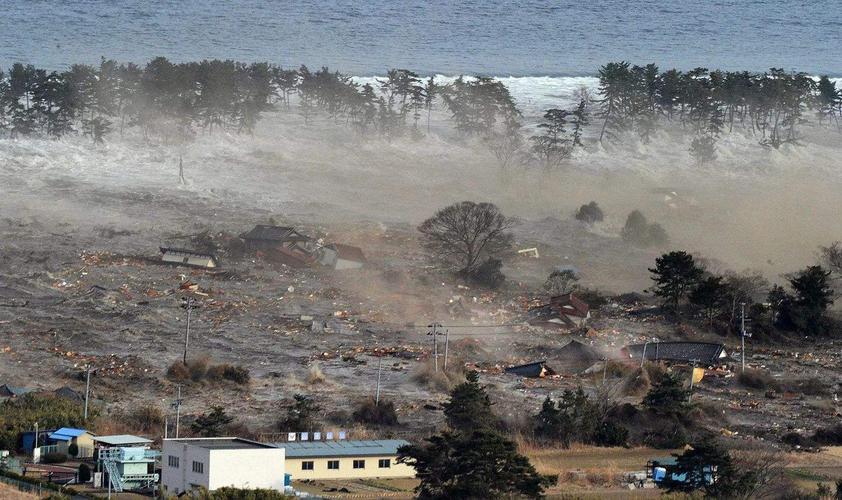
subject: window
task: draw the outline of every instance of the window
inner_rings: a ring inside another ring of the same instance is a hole
[[[381,468],[390,468],[390,459],[379,459],[378,463],[378,467]]]
[[[365,460],[353,460],[353,468],[356,469],[364,469],[365,467]]]
[[[192,469],[194,473],[197,473],[202,474],[204,470],[204,464],[201,462],[193,461],[192,464]]]
[[[339,460],[328,460],[327,463],[327,468],[330,470],[338,470],[339,468]]]
[[[314,462],[312,461],[302,461],[301,466],[302,466],[302,470],[314,470]]]
[[[179,457],[173,456],[168,456],[168,466],[174,468],[179,468]]]

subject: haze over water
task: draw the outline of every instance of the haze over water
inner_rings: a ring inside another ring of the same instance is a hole
[[[0,18],[0,64],[5,68],[18,61],[58,70],[76,62],[95,63],[102,57],[141,63],[160,54],[177,61],[212,58],[275,62],[284,66],[328,66],[353,75],[380,75],[389,67],[406,67],[423,74],[481,73],[496,76],[590,76],[606,61],[621,60],[687,69],[699,66],[724,69],[762,71],[774,66],[817,74],[842,75],[838,46],[842,33],[842,7],[838,1],[737,0],[703,1],[668,0],[534,1],[477,0],[457,2],[442,0],[397,2],[388,0],[345,1],[199,0],[85,0],[63,1],[5,0]]]

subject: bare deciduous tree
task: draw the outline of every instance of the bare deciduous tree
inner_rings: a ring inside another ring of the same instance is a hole
[[[820,255],[822,263],[835,274],[836,279],[842,278],[842,242],[838,241],[835,241],[827,247],[820,247]]]
[[[471,276],[485,260],[499,256],[511,247],[512,235],[506,231],[513,226],[513,221],[502,214],[494,204],[463,201],[441,209],[432,217],[423,222],[417,229],[423,234],[423,245],[440,261],[454,271],[464,276]]]

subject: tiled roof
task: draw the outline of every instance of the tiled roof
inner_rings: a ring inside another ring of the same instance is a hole
[[[645,345],[645,356],[647,360],[659,360],[689,362],[696,362],[705,365],[713,365],[726,356],[723,344],[700,342],[651,342],[647,344],[635,344],[626,346],[625,350],[631,359],[640,360],[643,355]]]

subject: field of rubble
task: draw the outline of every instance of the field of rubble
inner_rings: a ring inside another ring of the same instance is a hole
[[[0,383],[47,391],[66,386],[83,391],[85,367],[94,369],[90,390],[109,432],[135,432],[120,419],[136,408],[156,407],[173,419],[178,385],[166,373],[183,355],[186,320],[183,298],[193,297],[188,358],[248,368],[251,382],[207,381],[182,383],[182,433],[192,418],[218,404],[237,419],[239,432],[271,441],[285,434],[277,424],[295,393],[310,395],[321,407],[326,430],[350,429],[352,436],[417,438],[442,425],[447,389],[458,377],[432,374],[434,348],[428,325],[438,322],[447,333],[449,369],[478,369],[494,401],[494,410],[515,428],[539,410],[543,398],[580,385],[620,402],[640,403],[641,391],[629,391],[626,375],[635,371],[620,352],[625,345],[657,340],[700,340],[725,343],[729,357],[695,386],[693,398],[704,410],[706,427],[731,439],[779,444],[782,435],[793,430],[807,434],[838,420],[839,341],[748,343],[747,366],[768,371],[786,390],[747,389],[737,382],[740,355],[738,341],[666,320],[644,290],[650,285],[648,269],[661,251],[631,248],[617,236],[626,212],[638,207],[666,227],[676,248],[687,248],[718,267],[758,269],[775,282],[783,271],[810,263],[815,249],[830,233],[798,233],[781,226],[773,245],[756,245],[733,236],[763,229],[740,226],[740,206],[717,213],[708,209],[735,200],[727,188],[687,195],[651,190],[666,183],[657,177],[632,185],[620,174],[575,173],[577,186],[566,183],[572,172],[540,176],[486,167],[467,150],[452,151],[434,143],[426,153],[396,144],[384,149],[341,142],[329,148],[299,136],[294,128],[282,128],[243,146],[233,140],[202,137],[186,148],[187,182],[177,181],[177,157],[167,146],[111,146],[95,151],[71,142],[7,142],[0,152],[0,328]],[[538,251],[505,258],[506,286],[495,292],[469,287],[436,269],[419,244],[416,225],[440,207],[459,199],[492,200],[516,219],[514,248]],[[359,246],[368,261],[363,269],[339,271],[319,266],[301,269],[271,263],[254,254],[235,251],[238,236],[260,223],[292,226],[315,240]],[[532,328],[523,321],[528,309],[545,299],[540,288],[548,273],[561,266],[578,270],[581,286],[608,297],[585,328],[569,331]],[[373,430],[353,426],[349,417],[358,403],[376,392],[379,365],[382,397],[395,403],[401,426]],[[221,266],[208,270],[161,263],[159,246],[217,252]],[[606,223],[586,228],[570,216],[577,205],[596,198],[607,211]],[[504,372],[507,366],[543,360],[556,373],[537,380]],[[451,168],[436,169],[441,163],[467,165],[476,175],[466,180]],[[570,461],[552,454],[539,468],[570,467]],[[697,234],[712,226],[725,228],[714,242],[699,238]],[[769,191],[760,185],[741,189],[747,199]],[[437,349],[440,368],[444,366],[444,336],[439,335]],[[696,188],[717,185],[716,178],[697,179]],[[810,390],[791,390],[801,381],[817,381]],[[290,139],[282,153],[277,150],[278,137]],[[329,183],[308,169],[331,175]],[[607,191],[623,195],[598,197]]]

